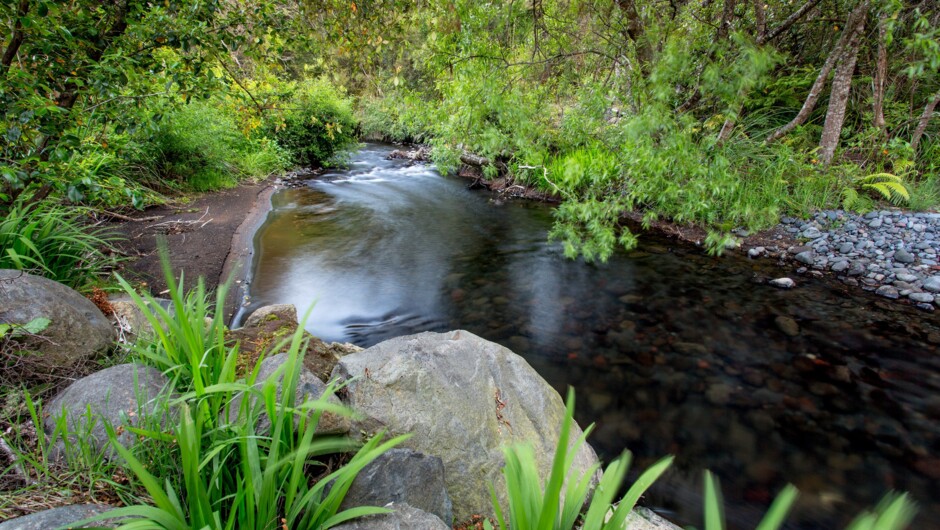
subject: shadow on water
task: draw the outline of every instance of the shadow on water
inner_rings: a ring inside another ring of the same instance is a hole
[[[257,254],[251,287],[252,308],[272,303],[294,303],[300,311],[315,303],[307,328],[322,338],[367,346],[401,334],[462,328],[502,344],[525,357],[560,393],[569,384],[578,389],[578,420],[598,424],[591,442],[607,460],[627,448],[642,468],[664,454],[678,454],[676,469],[659,482],[645,502],[680,523],[701,525],[701,470],[711,468],[722,479],[730,528],[753,528],[775,493],[789,480],[803,493],[787,528],[837,528],[890,489],[909,491],[921,507],[917,528],[940,528],[940,356],[940,318],[826,282],[805,279],[796,290],[781,291],[759,282],[775,272],[764,265],[735,257],[709,258],[697,250],[645,235],[637,251],[616,254],[605,266],[565,260],[558,245],[545,241],[552,210],[543,204],[494,202],[489,194],[465,190],[463,182],[441,177],[431,167],[385,160],[389,146],[370,144],[354,157],[353,166],[274,195],[274,210],[256,237]]]

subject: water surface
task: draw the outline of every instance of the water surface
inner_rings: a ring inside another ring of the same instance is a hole
[[[502,344],[525,357],[560,393],[570,384],[577,389],[579,423],[598,423],[591,442],[607,460],[629,448],[644,467],[665,454],[677,454],[675,469],[643,501],[679,523],[701,525],[701,469],[710,468],[721,478],[730,528],[753,528],[774,494],[789,480],[803,492],[788,529],[836,528],[891,488],[909,491],[921,505],[917,528],[940,528],[940,358],[940,318],[828,282],[798,278],[799,288],[785,292],[759,282],[778,271],[738,257],[709,258],[696,249],[645,235],[637,251],[617,253],[605,266],[564,259],[559,245],[545,241],[552,210],[544,204],[499,201],[490,193],[469,191],[464,181],[443,177],[429,167],[384,159],[392,147],[370,143],[353,158],[352,166],[275,194],[272,214],[257,235],[250,307],[279,303],[294,303],[301,312],[315,303],[307,328],[322,338],[368,346],[401,334],[462,328]]]

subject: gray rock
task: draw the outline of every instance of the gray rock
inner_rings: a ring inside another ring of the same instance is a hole
[[[890,299],[899,299],[899,294],[898,289],[892,286],[887,285],[883,285],[876,290],[876,294]]]
[[[393,510],[392,513],[362,517],[333,527],[334,530],[450,530],[451,528],[436,516],[406,504],[395,503],[384,507]]]
[[[638,506],[627,516],[624,530],[681,530],[681,528],[661,517],[653,511],[646,508]]]
[[[920,279],[916,275],[904,273],[898,273],[896,277],[899,281],[903,281],[908,283],[912,283]]]
[[[818,229],[814,227],[809,227],[811,228],[805,229],[802,233],[802,237],[809,239],[814,239],[818,238],[822,236],[822,232]]]
[[[849,262],[845,261],[840,261],[832,263],[830,270],[837,273],[845,271],[849,268]]]
[[[940,293],[940,276],[932,276],[924,280],[923,288],[928,291],[935,293]]]
[[[775,287],[785,289],[789,289],[795,286],[795,282],[791,279],[786,277],[783,277],[775,279],[769,281],[769,284]]]
[[[926,293],[913,292],[908,296],[912,301],[920,303],[930,303],[934,302],[935,298],[933,295]]]
[[[396,338],[343,358],[334,369],[333,376],[340,380],[350,380],[347,390],[348,405],[368,417],[357,428],[370,432],[385,426],[391,435],[413,433],[404,446],[443,459],[447,489],[453,500],[456,520],[463,521],[475,514],[493,515],[487,485],[496,484],[498,498],[505,503],[505,486],[500,474],[504,461],[502,448],[508,444],[524,442],[533,445],[542,478],[547,478],[558,441],[558,428],[564,416],[564,405],[559,395],[519,356],[501,346],[462,330],[445,333],[426,333]],[[582,474],[598,460],[593,450],[585,443],[574,457],[574,468]],[[581,430],[576,425],[571,434],[572,442],[580,436]]]
[[[813,265],[815,258],[815,252],[811,251],[806,251],[796,254],[795,259],[798,261],[807,265]]]
[[[306,368],[301,365],[295,392],[295,404],[299,405],[306,401],[319,399],[327,389],[327,385]],[[329,412],[325,412],[320,416],[316,431],[320,435],[339,434],[345,434],[350,431],[351,423],[347,417]],[[289,354],[285,352],[264,359],[259,367],[255,385],[258,389],[262,388],[266,380],[272,377],[289,359]],[[238,414],[244,396],[238,395],[233,399],[229,412],[229,420],[234,421]],[[263,413],[257,427],[258,432],[267,433],[271,426],[271,422],[267,413]],[[276,379],[276,394],[279,400],[282,394],[282,386],[284,374],[280,372]],[[342,402],[333,394],[326,401],[332,404],[342,406]],[[294,424],[300,423],[298,417]]]
[[[50,319],[50,325],[40,333],[45,340],[28,341],[24,348],[42,353],[31,357],[37,364],[36,370],[49,372],[69,367],[94,358],[112,346],[115,334],[110,322],[93,303],[72,289],[49,279],[15,270],[0,270],[0,322],[20,324],[25,324],[37,318],[44,317]]]
[[[915,260],[914,256],[904,249],[900,249],[895,252],[894,256],[894,260],[901,263],[909,264],[914,262]]]
[[[862,262],[858,261],[853,261],[851,264],[849,269],[847,273],[850,276],[858,276],[862,274],[866,271],[866,267]]]
[[[847,242],[842,244],[839,248],[839,252],[845,254],[853,251],[855,246],[851,243]]]
[[[749,249],[747,253],[748,257],[752,258],[756,258],[760,256],[766,252],[766,249],[763,247],[756,247]]]
[[[51,530],[63,527],[72,528],[80,528],[99,527],[114,528],[120,525],[120,520],[110,519],[87,524],[80,527],[72,526],[77,522],[116,509],[112,506],[93,504],[82,504],[61,507],[45,510],[9,520],[0,523],[0,530]]]
[[[445,522],[453,522],[453,511],[451,501],[447,493],[444,478],[444,468],[441,459],[408,449],[394,448],[381,455],[374,461],[360,471],[347,493],[341,505],[342,510],[359,506],[384,506],[389,503],[406,504],[435,515]]]
[[[243,325],[246,327],[255,327],[267,320],[272,319],[278,319],[294,324],[298,323],[298,317],[296,307],[292,304],[278,304],[261,307],[250,314]]]
[[[870,222],[869,223],[869,227],[876,229],[881,227],[883,223],[881,219],[880,218],[876,218]]]
[[[126,447],[133,446],[137,436],[126,429],[117,429],[123,425],[137,426],[148,421],[158,421],[163,428],[170,419],[167,401],[170,395],[169,379],[155,368],[129,363],[111,367],[77,380],[51,400],[45,409],[44,429],[48,435],[55,431],[57,420],[65,416],[70,432],[87,434],[87,442],[98,451],[107,448],[103,453],[105,458],[111,458],[116,454],[110,448],[105,423],[118,430],[117,441]],[[60,444],[56,450],[56,456],[61,456],[65,446]],[[86,411],[90,408],[90,417]]]

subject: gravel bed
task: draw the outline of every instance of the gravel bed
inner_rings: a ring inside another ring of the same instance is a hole
[[[802,265],[796,272],[830,271],[847,284],[856,285],[889,299],[905,299],[923,310],[933,311],[940,301],[940,213],[915,213],[892,210],[875,211],[860,215],[839,210],[817,212],[813,219],[805,220],[783,217],[778,230],[803,243],[783,249],[755,247],[748,250],[748,257],[755,258],[763,256],[794,259]]]

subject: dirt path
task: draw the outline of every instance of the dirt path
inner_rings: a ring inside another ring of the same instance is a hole
[[[130,258],[119,272],[133,283],[144,283],[154,296],[165,295],[166,285],[161,268],[157,245],[158,237],[166,237],[173,270],[178,274],[182,270],[187,285],[195,285],[196,278],[203,277],[208,287],[214,290],[221,283],[232,277],[234,289],[230,290],[225,309],[226,320],[231,318],[243,296],[240,287],[244,285],[251,259],[253,234],[264,220],[270,208],[270,197],[277,187],[270,180],[255,184],[244,184],[232,189],[209,193],[196,197],[186,204],[176,204],[153,207],[130,216],[140,221],[120,221],[111,223],[111,227],[126,239],[118,243],[117,247]]]

